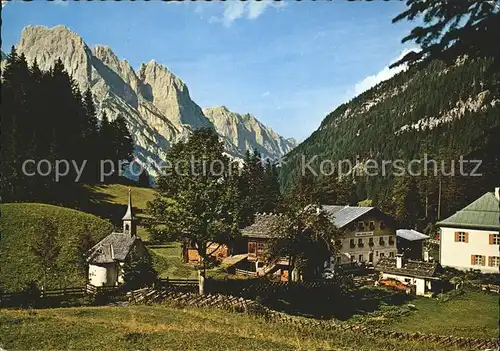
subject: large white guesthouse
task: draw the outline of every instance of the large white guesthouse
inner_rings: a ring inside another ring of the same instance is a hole
[[[472,203],[445,220],[436,224],[441,228],[440,243],[440,262],[442,266],[448,266],[463,270],[475,269],[480,270],[484,273],[499,273],[500,253],[500,237],[499,230],[500,226],[499,191],[500,188],[496,187],[494,192],[488,192]]]

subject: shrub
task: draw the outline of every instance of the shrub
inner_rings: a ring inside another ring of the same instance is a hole
[[[444,293],[438,295],[438,302],[441,303],[445,303],[454,299],[458,297],[463,295],[465,293],[464,289],[461,288],[461,289],[452,290],[448,292]]]
[[[147,250],[144,254],[139,253],[135,247],[130,253],[125,262],[123,267],[125,287],[126,289],[133,290],[148,286],[152,286],[157,279],[157,273],[153,265],[153,260]]]

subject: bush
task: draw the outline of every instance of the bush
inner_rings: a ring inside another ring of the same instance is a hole
[[[448,292],[444,293],[438,295],[438,302],[441,303],[445,303],[452,300],[464,295],[465,292],[464,289],[459,289],[455,290],[452,290]]]
[[[153,285],[156,281],[158,275],[153,265],[153,260],[148,251],[142,254],[137,251],[137,247],[134,247],[133,251],[131,251],[125,262],[123,267],[124,275],[125,288],[129,290],[133,290]]]

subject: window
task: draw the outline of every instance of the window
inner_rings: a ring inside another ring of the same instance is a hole
[[[355,243],[354,239],[350,239],[350,247],[353,248],[355,247]]]
[[[263,252],[265,248],[265,247],[264,243],[257,243],[257,252]]]
[[[369,224],[370,231],[371,230],[375,230],[375,225],[374,221],[370,221]]]
[[[389,241],[389,245],[393,246],[395,242],[394,241],[393,236],[389,236],[388,243]]]
[[[358,230],[362,231],[363,229],[364,231],[365,225],[364,227],[364,223],[363,221],[359,221],[358,224]]]
[[[370,247],[375,245],[374,244],[373,238],[369,238],[369,245]]]
[[[466,232],[455,232],[455,242],[461,242],[468,243],[468,233]]]
[[[358,260],[358,262],[363,262],[364,260],[363,256],[364,255],[360,254]]]
[[[341,249],[343,245],[342,244],[342,240],[336,240],[335,242],[335,246],[340,249],[340,247]]]
[[[382,237],[380,237],[379,240],[379,244],[380,246],[384,246],[385,244],[384,238]]]
[[[411,281],[411,279],[409,278],[404,278],[404,280],[406,283],[410,283]]]
[[[496,233],[498,234],[489,234],[489,241],[490,245],[500,245],[500,234]]]
[[[248,242],[248,253],[251,254],[255,254],[256,252],[256,243],[254,242]]]
[[[379,255],[379,252],[377,251],[376,250],[375,254],[378,258]]]
[[[385,223],[382,221],[381,220],[379,227],[380,225],[380,229],[385,229],[386,227]]]
[[[394,258],[395,256],[394,252],[390,252],[389,255],[389,257]]]
[[[496,256],[493,256],[489,257],[489,266],[492,267],[499,267],[500,265],[500,257]]]
[[[354,262],[354,256],[352,255],[350,255],[350,261],[353,262]]]
[[[128,233],[129,231],[129,227],[130,229],[129,224],[126,224],[125,227],[125,232]]]
[[[364,246],[363,241],[364,240],[360,238],[359,240],[358,238],[358,247],[363,247]]]
[[[472,265],[483,266],[485,265],[485,256],[479,255],[472,255],[471,258],[471,263]]]
[[[385,256],[385,255],[382,251],[380,254],[380,258],[386,257]]]

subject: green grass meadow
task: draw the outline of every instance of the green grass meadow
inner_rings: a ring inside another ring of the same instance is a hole
[[[50,221],[57,230],[57,241],[60,245],[61,249],[57,260],[56,271],[51,273],[50,279],[46,280],[46,288],[57,288],[67,286],[81,285],[85,283],[85,268],[82,264],[78,249],[83,234],[87,231],[91,234],[92,240],[96,243],[114,230],[111,223],[93,215],[64,207],[35,203],[13,203],[0,205],[1,216],[0,223],[1,238],[0,243],[0,284],[5,291],[20,291],[31,281],[42,283],[42,267],[30,249],[34,236],[38,234],[39,224],[43,221]]]
[[[155,306],[95,307],[37,310],[0,310],[0,347],[9,350],[60,350],[64,349],[81,350],[194,350],[389,350],[440,350],[439,345],[422,344],[370,337],[359,333],[325,331],[320,328],[290,326],[285,324],[267,322],[263,319],[241,314],[216,310],[189,308],[180,309],[161,305]]]

